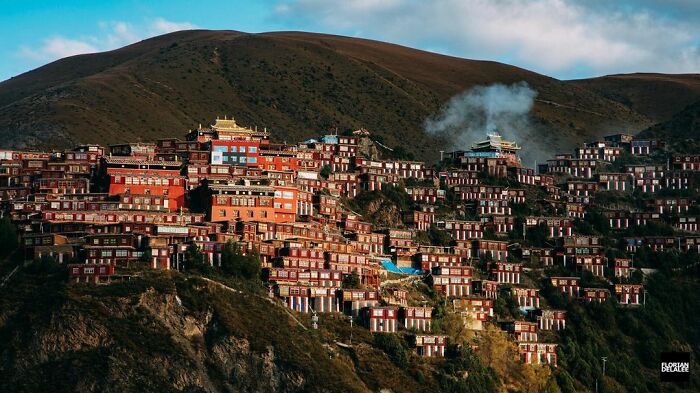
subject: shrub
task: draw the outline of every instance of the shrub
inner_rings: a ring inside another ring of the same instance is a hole
[[[400,368],[406,368],[408,365],[408,357],[407,348],[405,342],[395,334],[375,334],[373,345],[387,354],[390,360]]]
[[[243,254],[240,247],[236,242],[229,240],[224,246],[221,259],[221,268],[225,274],[246,279],[251,279],[259,277],[261,268],[259,257],[255,252]]]

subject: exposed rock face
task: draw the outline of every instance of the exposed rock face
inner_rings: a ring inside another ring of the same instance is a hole
[[[367,214],[378,227],[398,227],[402,226],[401,214],[396,205],[385,199],[381,198],[370,201],[365,207]]]
[[[206,285],[185,287],[198,293],[186,293],[186,301],[182,301],[175,286],[164,290],[151,287],[123,296],[96,295],[72,292],[89,292],[84,288],[66,288],[67,294],[48,309],[34,310],[30,304],[11,304],[0,312],[0,336],[4,341],[0,346],[0,391],[45,391],[47,381],[53,381],[52,391],[91,392],[161,391],[214,392],[226,391],[267,392],[285,392],[318,390],[299,368],[289,366],[289,353],[281,357],[276,346],[261,344],[252,345],[250,339],[232,330],[238,322],[249,324],[250,315],[240,315],[241,321],[235,319],[235,305],[230,316],[226,315],[209,301],[229,295],[224,306],[234,305],[234,297],[242,297],[241,303],[250,302],[254,295],[231,293]],[[263,299],[272,314],[277,316],[278,325],[270,328],[289,329],[289,324],[281,311]],[[319,358],[328,360],[327,350],[319,345],[312,350],[321,352]],[[361,381],[348,390],[363,391]],[[32,325],[33,329],[19,329],[24,324]],[[317,367],[311,359],[307,367]],[[108,287],[94,289],[105,292]]]

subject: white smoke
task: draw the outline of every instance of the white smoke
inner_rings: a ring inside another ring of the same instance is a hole
[[[534,139],[542,136],[542,132],[538,133],[530,118],[529,114],[538,93],[525,82],[519,82],[511,85],[495,84],[487,86],[477,86],[451,98],[436,116],[426,119],[424,126],[425,130],[430,134],[444,138],[451,144],[451,148],[457,150],[468,150],[474,142],[484,140],[487,132],[498,131],[505,139],[514,141],[523,147],[520,154],[525,165],[532,166],[535,160],[543,160],[546,156],[546,149],[542,145],[545,141]]]

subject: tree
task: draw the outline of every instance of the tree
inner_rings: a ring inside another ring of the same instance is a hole
[[[459,345],[463,345],[467,341],[473,338],[474,334],[468,327],[471,323],[471,316],[462,316],[456,313],[447,312],[441,320],[440,322],[440,326],[442,330],[448,337],[451,343]]]
[[[222,252],[220,266],[221,270],[227,274],[232,275],[236,275],[241,264],[241,252],[240,248],[238,244],[232,240],[228,240],[224,245]]]
[[[256,250],[252,250],[252,252],[248,253],[245,257],[245,262],[243,272],[243,277],[250,279],[259,278],[261,273],[261,263],[259,254]]]
[[[391,361],[399,367],[404,368],[408,367],[408,355],[405,341],[394,334],[374,334],[373,346],[385,352]]]
[[[545,223],[540,223],[534,227],[527,228],[526,234],[526,238],[531,245],[538,247],[542,247],[546,246],[549,236],[549,229]]]
[[[510,295],[505,295],[503,296],[498,296],[494,303],[494,312],[502,317],[509,318],[516,318],[520,316],[519,307],[514,297]]]
[[[483,239],[488,240],[498,240],[498,237],[493,227],[489,227],[483,230]]]
[[[259,277],[261,266],[259,255],[255,252],[244,254],[238,244],[232,240],[226,242],[222,251],[221,264],[221,268],[224,273],[233,276],[248,279]]]
[[[18,242],[16,229],[8,217],[3,217],[0,221],[0,256],[6,256],[13,252],[17,248]]]
[[[201,273],[209,273],[211,269],[208,263],[206,263],[204,254],[200,250],[196,244],[192,243],[187,249],[185,253],[184,260],[184,267],[186,271],[197,271]]]
[[[552,375],[550,367],[543,365],[538,365],[522,364],[522,383],[524,392],[533,393],[546,392],[544,391],[553,392],[558,392],[560,391]]]
[[[343,288],[353,289],[357,289],[361,287],[361,284],[359,276],[354,270],[352,273],[343,277],[343,282],[342,284]]]
[[[431,225],[428,232],[428,236],[430,239],[432,245],[447,247],[451,246],[456,244],[453,238],[450,233],[444,230],[438,229],[435,225]]]
[[[39,258],[34,260],[29,266],[28,264],[27,271],[34,274],[44,274],[65,273],[66,271],[65,266],[63,266],[52,256],[44,255]]]
[[[478,354],[486,366],[491,368],[503,379],[512,377],[517,369],[518,360],[517,349],[516,345],[509,339],[508,334],[495,326],[489,324],[483,330],[478,343]]]
[[[328,165],[324,165],[320,170],[318,175],[324,179],[328,179],[332,171],[331,167]]]

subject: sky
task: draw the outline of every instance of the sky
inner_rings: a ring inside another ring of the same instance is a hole
[[[125,0],[94,1],[78,0],[45,1],[25,0],[0,0],[0,80],[4,80],[66,56],[110,50],[153,36],[184,29],[220,29],[256,32],[294,30],[329,33],[380,40],[459,57],[499,61],[562,79],[575,79],[609,74],[637,72],[700,73],[700,0],[354,0],[334,1],[312,0],[261,0],[253,1],[219,0],[210,1],[156,0],[145,1]]]

